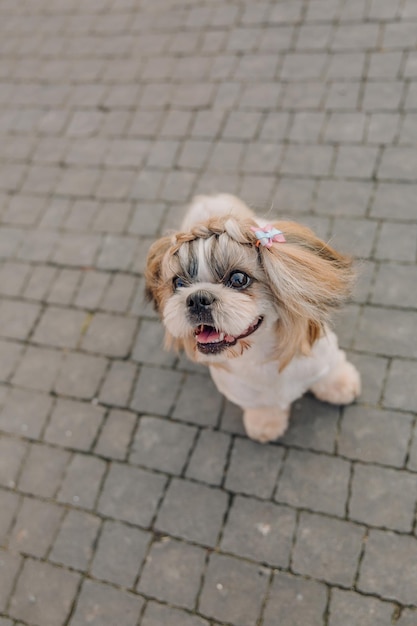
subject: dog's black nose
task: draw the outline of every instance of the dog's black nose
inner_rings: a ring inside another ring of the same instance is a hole
[[[186,303],[189,308],[191,312],[198,312],[205,311],[210,308],[215,300],[215,296],[211,293],[207,291],[203,290],[198,291],[194,292],[187,297]]]

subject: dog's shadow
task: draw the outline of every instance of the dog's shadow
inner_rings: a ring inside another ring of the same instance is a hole
[[[288,430],[277,442],[280,444],[299,447],[305,449],[330,453],[334,453],[341,407],[325,403],[318,400],[311,394],[307,394],[295,401],[292,406]]]

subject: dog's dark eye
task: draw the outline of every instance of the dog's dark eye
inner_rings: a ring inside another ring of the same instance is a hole
[[[186,281],[182,278],[178,276],[173,279],[173,283],[174,289],[178,289],[186,286]]]
[[[243,272],[239,271],[234,271],[229,277],[227,282],[227,286],[236,289],[244,289],[250,284],[251,280],[249,276]]]

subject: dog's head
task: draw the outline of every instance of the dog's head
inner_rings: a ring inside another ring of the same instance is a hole
[[[162,317],[166,331],[167,345],[185,349],[189,357],[196,361],[209,364],[220,364],[226,359],[237,357],[260,340],[273,348],[273,357],[279,359],[282,368],[297,354],[306,354],[319,336],[331,310],[341,305],[349,294],[353,280],[351,259],[338,253],[314,235],[308,228],[292,222],[277,222],[272,226],[282,231],[285,242],[273,242],[269,248],[260,244],[255,221],[229,215],[213,218],[195,225],[187,231],[164,237],[155,242],[149,251],[146,270],[146,294]]]

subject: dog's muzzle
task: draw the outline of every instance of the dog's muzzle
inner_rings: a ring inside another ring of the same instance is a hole
[[[212,310],[212,306],[216,300],[215,296],[211,292],[204,290],[199,290],[192,293],[187,297],[186,304],[188,308],[188,317],[193,324],[213,324]]]

